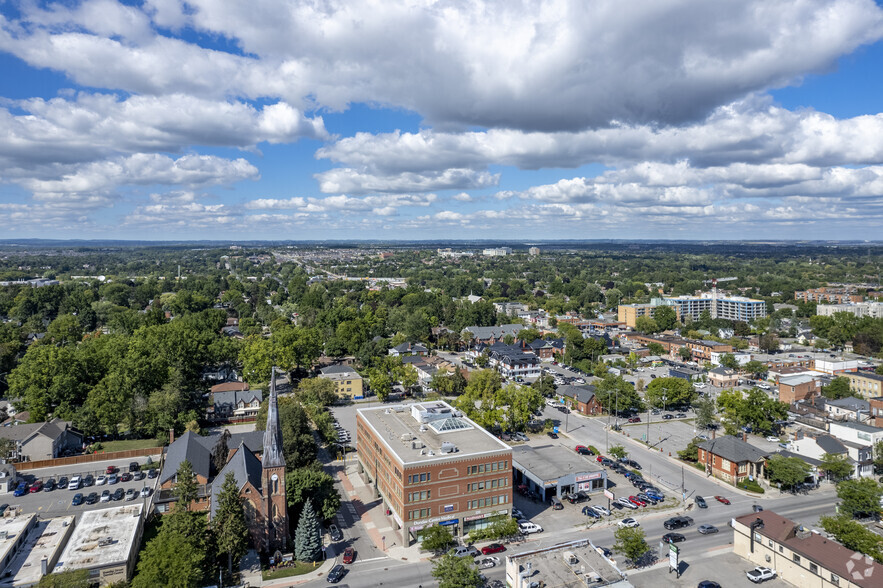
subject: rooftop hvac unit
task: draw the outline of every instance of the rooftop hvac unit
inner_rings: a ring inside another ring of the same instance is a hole
[[[429,450],[427,454],[429,456],[433,456],[435,455],[434,451],[430,450]]]
[[[427,430],[428,429],[424,426],[426,425],[421,424],[419,428],[419,431],[422,432],[426,432]]]
[[[443,442],[440,449],[441,453],[453,453],[458,451],[457,447],[453,443],[449,442]]]
[[[392,414],[392,411],[388,408],[384,410],[384,414],[388,414],[386,415]]]
[[[410,441],[414,438],[413,437],[410,433],[404,433],[406,434],[402,434],[400,437],[402,441]]]
[[[412,449],[420,449],[424,447],[424,444],[420,441],[413,441],[412,444]]]

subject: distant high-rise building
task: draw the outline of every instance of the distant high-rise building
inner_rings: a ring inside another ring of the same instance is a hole
[[[528,251],[530,256],[535,256],[540,254],[540,249],[537,247],[530,247]]]

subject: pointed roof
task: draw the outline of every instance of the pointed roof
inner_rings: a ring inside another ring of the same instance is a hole
[[[237,489],[241,490],[248,481],[257,489],[261,490],[261,462],[243,441],[233,455],[215,479],[212,485],[211,518],[215,515],[219,501],[218,499],[227,473],[232,472],[236,481]]]
[[[268,402],[267,421],[263,442],[264,449],[262,463],[264,468],[275,467],[285,467],[285,461],[283,453],[282,436],[279,421],[275,380],[275,367],[273,367],[271,372],[270,387],[270,394]]]

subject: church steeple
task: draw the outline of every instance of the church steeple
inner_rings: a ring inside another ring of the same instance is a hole
[[[267,422],[263,440],[263,457],[262,462],[264,468],[279,467],[285,467],[285,461],[282,449],[282,438],[278,412],[275,382],[275,367],[271,369],[270,390],[270,394],[268,402]]]

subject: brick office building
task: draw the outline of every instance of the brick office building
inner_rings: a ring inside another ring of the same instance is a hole
[[[733,484],[737,483],[743,479],[750,476],[756,479],[765,477],[765,465],[768,454],[756,448],[743,440],[733,436],[724,436],[706,441],[698,445],[698,463],[704,465],[706,469],[706,473]]]
[[[511,448],[444,402],[433,401],[413,404],[361,408],[356,412],[359,473],[381,499],[396,532],[398,543],[407,546],[419,539],[421,530],[431,525],[445,525],[456,537],[489,526],[495,521],[509,516],[512,506],[512,453]]]
[[[821,394],[821,387],[816,379],[810,376],[804,375],[798,375],[794,376],[779,378],[778,383],[779,401],[789,404],[801,400],[806,400],[812,398]]]

